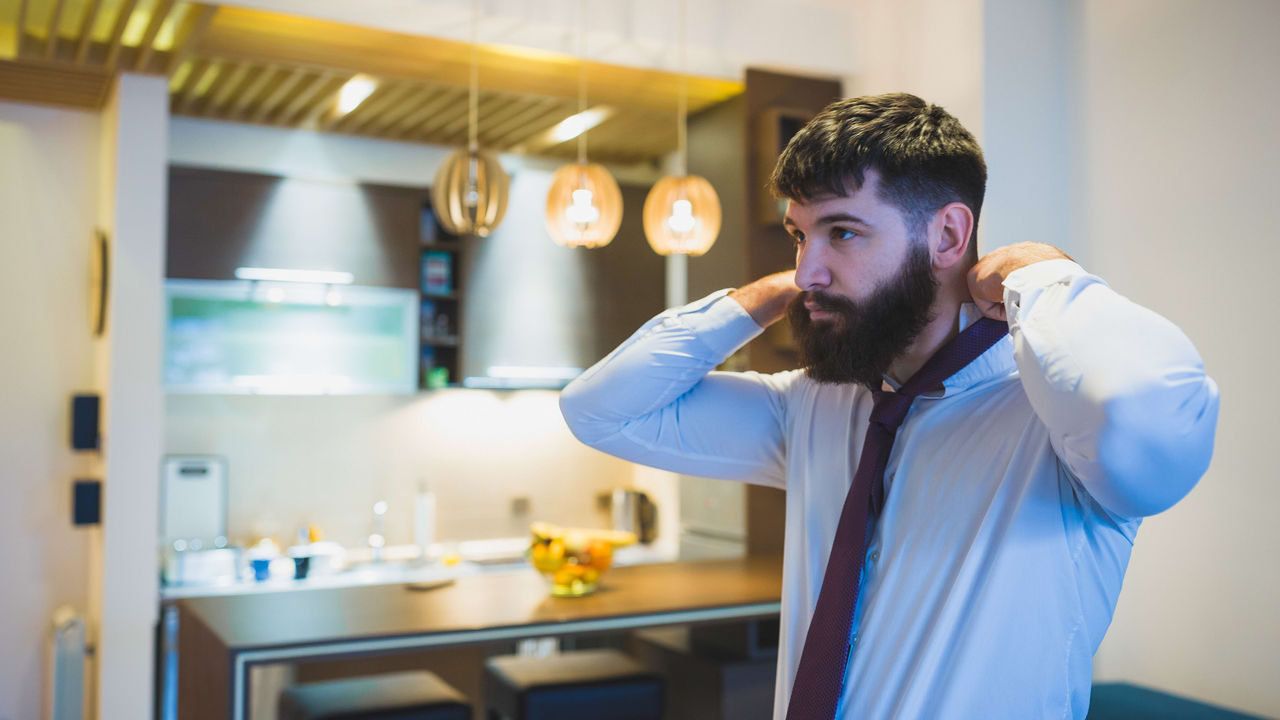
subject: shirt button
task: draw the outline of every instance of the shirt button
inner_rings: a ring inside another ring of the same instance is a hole
[[[879,551],[877,550],[878,551],[873,551],[871,555],[871,560],[874,562],[878,562],[880,555]]]

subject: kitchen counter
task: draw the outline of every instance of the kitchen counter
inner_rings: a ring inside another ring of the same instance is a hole
[[[179,619],[178,705],[180,718],[244,718],[248,715],[249,667],[262,663],[294,662],[542,636],[614,631],[645,627],[770,617],[780,612],[781,556],[766,556],[723,560],[616,567],[603,577],[599,592],[583,598],[552,598],[542,577],[530,568],[460,577],[429,589],[416,590],[403,583],[292,592],[178,599]]]

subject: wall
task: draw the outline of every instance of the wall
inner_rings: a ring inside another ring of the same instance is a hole
[[[160,77],[123,74],[115,79],[102,122],[98,221],[110,239],[110,273],[106,332],[96,348],[95,365],[103,391],[102,421],[103,449],[102,522],[90,578],[92,618],[96,627],[97,686],[94,697],[99,718],[142,718],[152,712],[154,653],[158,589],[155,555],[158,521],[157,459],[161,452],[163,408],[159,379],[162,343],[165,209],[157,200],[166,196],[167,170],[165,154],[168,120],[167,79]]]
[[[609,521],[595,510],[595,494],[631,482],[632,465],[581,446],[569,433],[560,416],[554,391],[495,392],[480,390],[445,390],[419,396],[277,397],[167,395],[164,451],[173,454],[214,454],[226,457],[229,471],[229,535],[237,542],[268,534],[288,542],[297,526],[316,524],[328,538],[352,547],[361,546],[371,529],[373,503],[387,500],[386,536],[390,544],[411,544],[413,496],[420,481],[428,482],[437,495],[439,541],[524,536],[530,520],[602,525]],[[529,497],[529,515],[513,516],[509,510],[512,497]]]
[[[97,477],[97,459],[69,448],[69,396],[94,389],[94,376],[88,307],[90,252],[95,222],[99,120],[96,114],[0,102],[0,227],[0,265],[8,270],[0,287],[0,334],[8,340],[0,359],[0,549],[0,574],[6,586],[0,598],[0,647],[4,647],[4,661],[0,665],[0,719],[40,718],[47,675],[49,624],[53,610],[64,603],[87,611],[86,578],[90,564],[89,530],[73,528],[70,521],[71,485],[76,477]]]
[[[847,96],[892,92],[910,92],[943,106],[982,141],[985,137],[982,100],[984,76],[983,52],[984,46],[983,0],[860,0],[855,5],[855,16],[850,28],[855,57],[845,88]]]
[[[1116,3],[1090,0],[1079,4],[1080,34],[1072,51],[1082,92],[1078,118],[1082,236],[1090,267],[1135,301],[1156,309],[1184,329],[1195,342],[1223,393],[1215,459],[1208,473],[1187,499],[1165,514],[1149,519],[1140,530],[1113,625],[1097,656],[1098,677],[1134,680],[1271,716],[1280,716],[1280,684],[1275,683],[1275,668],[1280,667],[1280,564],[1276,560],[1280,529],[1273,516],[1280,503],[1280,467],[1274,451],[1275,408],[1280,402],[1280,388],[1270,379],[1280,347],[1270,317],[1280,250],[1275,240],[1280,214],[1274,191],[1280,172],[1280,76],[1280,50],[1273,38],[1280,21],[1280,5],[1270,1],[1144,0]]]

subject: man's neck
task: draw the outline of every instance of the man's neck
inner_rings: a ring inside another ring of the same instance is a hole
[[[962,305],[973,301],[966,288],[962,285],[963,290],[949,292],[941,289],[934,305],[934,318],[926,327],[908,349],[891,364],[887,374],[897,383],[904,383],[920,370],[937,351],[959,333],[960,310]]]

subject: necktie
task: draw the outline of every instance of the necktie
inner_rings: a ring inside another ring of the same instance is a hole
[[[865,552],[868,511],[878,514],[884,503],[883,475],[897,431],[917,395],[936,388],[987,350],[1007,333],[1007,324],[983,317],[937,351],[924,366],[895,392],[873,390],[874,403],[857,470],[843,506],[814,614],[810,622],[788,706],[786,720],[827,720],[834,717],[841,692],[851,649],[850,633]]]

